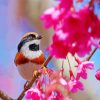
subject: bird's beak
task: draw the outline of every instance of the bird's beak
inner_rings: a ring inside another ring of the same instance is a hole
[[[40,34],[37,38],[38,40],[43,38],[42,37]]]

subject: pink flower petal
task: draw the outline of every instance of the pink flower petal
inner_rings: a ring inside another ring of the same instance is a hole
[[[79,80],[81,76],[83,79],[87,79],[87,70],[90,69],[90,70],[94,69],[94,63],[90,61],[86,61],[79,63],[77,67],[77,72],[76,79]]]
[[[42,98],[41,92],[36,88],[32,88],[28,90],[25,94],[25,98],[28,99],[37,100],[41,100]]]
[[[79,81],[78,82],[75,78],[74,80],[70,80],[68,83],[69,89],[71,92],[75,93],[79,90],[77,89],[81,90],[84,90],[83,84]]]
[[[95,76],[97,80],[99,80],[100,82],[100,67],[96,72]]]

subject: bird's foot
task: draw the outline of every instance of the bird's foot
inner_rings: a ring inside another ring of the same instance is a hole
[[[33,73],[33,77],[37,77],[39,73],[36,69]]]

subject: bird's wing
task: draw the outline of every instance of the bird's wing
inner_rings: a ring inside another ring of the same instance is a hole
[[[22,64],[28,63],[30,61],[21,53],[19,51],[16,55],[14,62],[15,62],[16,66]]]

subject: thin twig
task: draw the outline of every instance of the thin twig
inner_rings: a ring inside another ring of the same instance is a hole
[[[91,53],[86,59],[86,61],[89,61],[96,51],[97,49],[98,48],[94,48],[94,49]]]
[[[64,67],[64,59],[62,62],[62,75],[63,77]]]
[[[24,89],[20,95],[17,100],[22,100],[22,99],[24,96],[26,91],[31,88],[36,79],[42,74],[37,71],[36,75],[34,75],[34,76],[30,82],[28,84],[27,88],[24,88]],[[42,68],[46,67],[49,62],[52,58],[52,56],[49,56],[45,61],[41,67]]]
[[[69,66],[69,70],[71,70],[71,66],[68,56],[67,57],[67,58]]]
[[[4,100],[14,100],[12,98],[7,95],[2,91],[0,89],[0,98]]]
[[[94,49],[91,53],[86,59],[88,62],[94,54],[98,48],[94,48]],[[100,45],[100,40],[99,43]]]

